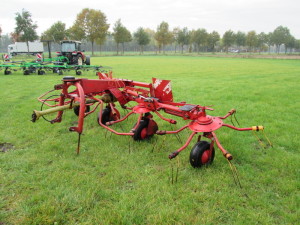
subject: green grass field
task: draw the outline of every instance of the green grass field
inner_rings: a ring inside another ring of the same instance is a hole
[[[274,148],[261,148],[252,132],[240,132],[224,128],[216,131],[221,143],[234,157],[233,162],[239,173],[242,189],[235,185],[228,163],[217,148],[214,164],[204,169],[193,169],[189,163],[189,153],[196,139],[179,155],[178,159],[169,160],[167,155],[181,146],[174,135],[153,137],[149,142],[133,142],[129,137],[112,135],[101,128],[96,121],[96,112],[86,118],[81,144],[81,155],[76,155],[77,134],[68,131],[69,127],[74,125],[76,117],[72,111],[65,112],[62,123],[52,125],[40,119],[35,123],[30,122],[32,110],[40,108],[37,97],[61,82],[62,77],[55,74],[24,76],[19,72],[8,76],[0,75],[0,90],[1,95],[0,108],[0,142],[2,146],[0,154],[0,224],[251,224],[299,224],[300,202],[299,190],[300,186],[299,125],[300,93],[299,88],[300,60],[246,59],[162,56],[132,56],[128,57],[106,57],[92,58],[92,64],[111,66],[116,77],[151,83],[151,78],[171,79],[175,101],[185,101],[189,103],[212,106],[215,110],[210,115],[224,115],[232,108],[237,109],[237,117],[242,127],[264,124],[266,133],[273,144]],[[137,117],[133,117],[121,126],[116,124],[115,129],[129,131]],[[171,129],[170,125],[155,117],[160,129]],[[177,182],[172,183],[172,168],[179,171]],[[94,72],[80,76],[96,80]],[[185,141],[190,133],[181,132],[181,139]],[[187,122],[178,118],[178,128]]]

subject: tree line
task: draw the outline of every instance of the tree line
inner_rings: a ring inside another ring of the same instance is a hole
[[[31,13],[23,9],[21,13],[16,13],[16,26],[14,32],[5,38],[10,39],[15,42],[20,41],[50,40],[57,43],[66,39],[83,41],[91,44],[91,51],[94,56],[95,45],[107,50],[108,45],[114,42],[116,54],[124,54],[126,44],[129,50],[138,50],[142,55],[146,48],[156,51],[159,53],[171,50],[183,52],[227,52],[231,51],[236,52],[263,52],[270,51],[272,46],[278,54],[283,45],[285,53],[300,50],[300,40],[295,38],[287,27],[279,26],[272,32],[266,33],[262,32],[257,34],[254,30],[247,32],[227,30],[222,36],[216,31],[209,32],[203,28],[190,30],[186,27],[182,28],[178,27],[171,29],[168,23],[164,21],[159,24],[156,30],[152,30],[148,28],[139,27],[136,31],[132,33],[122,24],[121,19],[117,20],[112,27],[113,31],[109,33],[109,26],[105,14],[99,10],[85,8],[78,14],[72,26],[67,29],[65,23],[58,21],[53,24],[38,37],[36,30],[38,25],[33,22]],[[0,26],[0,36],[2,31]]]

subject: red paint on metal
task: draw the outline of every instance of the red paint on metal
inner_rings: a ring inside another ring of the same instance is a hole
[[[161,80],[156,78],[152,78],[152,80],[154,91],[155,97],[159,99],[163,102],[169,101],[171,102],[173,101],[173,97],[171,85],[171,81],[169,80]]]
[[[201,159],[202,164],[204,164],[208,163],[208,162],[210,159],[210,153],[209,152],[211,151],[207,150],[203,152]]]
[[[143,139],[147,138],[147,128],[143,128],[140,135],[141,135],[141,139]]]
[[[223,126],[223,121],[220,119],[216,117],[207,116],[205,117],[199,117],[199,119],[195,120],[191,122],[190,121],[189,127],[192,131],[199,132],[210,132],[214,131],[218,129]],[[206,123],[203,122],[205,121]]]

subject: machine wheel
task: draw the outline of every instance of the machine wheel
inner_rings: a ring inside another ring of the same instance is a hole
[[[80,106],[75,106],[73,109],[74,112],[76,116],[79,116]],[[90,107],[91,106],[87,105],[85,110],[85,114],[86,113],[90,111]]]
[[[90,56],[86,56],[85,64],[88,65],[90,65]]]
[[[76,75],[82,75],[82,72],[80,71],[76,71]]]
[[[31,73],[27,70],[24,70],[23,75],[29,75]]]
[[[210,152],[210,143],[206,141],[198,141],[192,149],[190,155],[190,165],[191,163],[192,167],[197,168],[201,167],[204,165],[208,165],[212,163],[214,159],[215,153],[214,147],[212,148],[212,152]]]
[[[10,75],[11,73],[11,71],[7,70],[5,70],[4,73],[4,75]]]
[[[111,121],[115,121],[119,119],[120,119],[120,114],[119,112],[115,107],[114,111],[115,109],[115,116],[112,112],[111,108],[108,105],[102,112],[102,116],[101,123],[105,125],[106,123]],[[97,121],[100,126],[99,120],[99,116],[98,114]]]
[[[42,70],[38,70],[38,75],[44,75],[45,73],[46,72]]]
[[[81,55],[78,55],[76,58],[76,62],[75,60],[76,63],[75,64],[79,65],[83,65],[83,60]]]
[[[158,129],[158,127],[155,121],[151,119],[145,118],[143,118],[140,122],[140,123],[134,132],[133,138],[135,141],[139,141],[147,139],[150,139],[155,134]]]

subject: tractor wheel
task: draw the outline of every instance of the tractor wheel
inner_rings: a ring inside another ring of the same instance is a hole
[[[212,163],[214,159],[215,153],[214,146],[212,149],[210,153],[210,143],[206,141],[198,141],[192,149],[190,155],[190,165],[191,163],[192,167],[197,168],[201,167],[204,165],[208,165]]]
[[[111,109],[108,105],[102,112],[102,114],[101,123],[105,125],[106,123],[111,121],[115,121],[119,119],[120,119],[120,114],[119,112],[115,107],[114,111],[115,109],[115,114],[113,114]],[[99,120],[99,116],[98,114],[97,121],[100,126]]]
[[[29,75],[30,74],[29,70],[24,70],[23,75]]]
[[[75,106],[73,109],[74,112],[76,116],[79,116],[80,106]],[[86,113],[90,111],[90,107],[91,106],[87,105],[85,110],[85,114]]]
[[[76,75],[82,75],[82,72],[80,71],[76,71]]]
[[[90,56],[86,56],[85,64],[88,65],[90,65]]]
[[[7,70],[5,70],[4,73],[4,75],[10,75],[11,73],[11,71]]]
[[[140,122],[140,123],[134,132],[133,138],[135,141],[139,141],[147,139],[150,139],[155,134],[158,129],[158,127],[155,121],[151,119],[145,118],[143,118]]]
[[[79,55],[76,57],[75,64],[79,65],[83,65],[83,60],[81,55]]]

